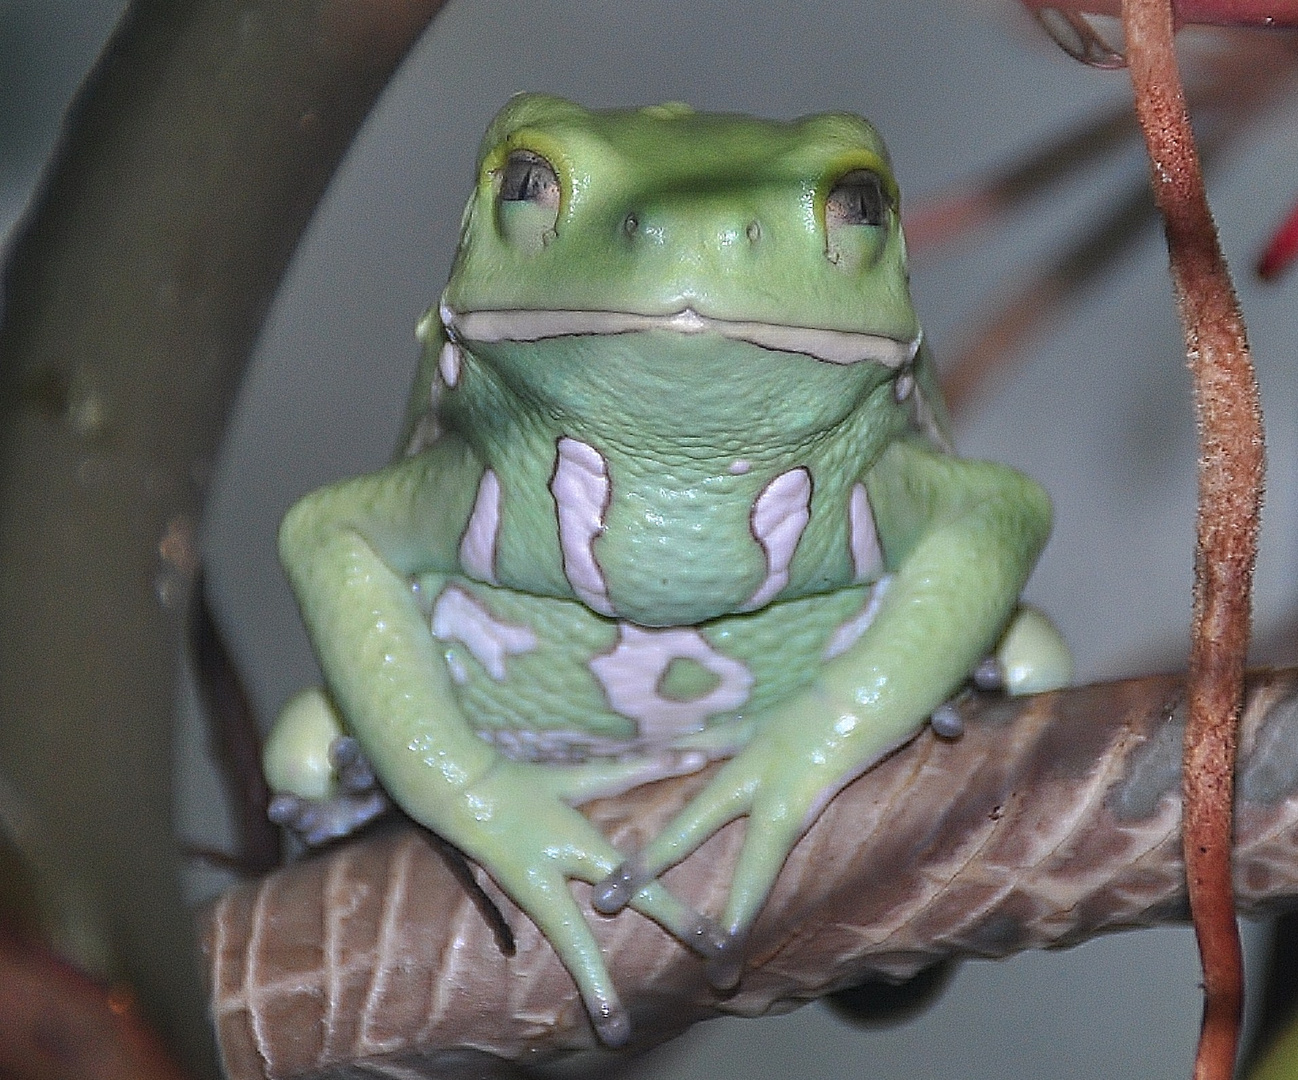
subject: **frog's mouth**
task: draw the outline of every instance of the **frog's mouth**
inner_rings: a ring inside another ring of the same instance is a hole
[[[840,366],[872,361],[895,371],[914,360],[921,338],[897,339],[885,335],[719,318],[702,315],[690,308],[664,315],[592,310],[486,310],[456,312],[443,303],[440,311],[442,322],[453,340],[484,342],[531,341],[563,336],[618,334],[658,330],[687,334],[714,333],[769,349],[805,355]]]

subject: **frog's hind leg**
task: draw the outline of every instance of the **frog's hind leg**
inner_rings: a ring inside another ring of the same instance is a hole
[[[314,688],[296,695],[285,705],[268,739],[262,760],[273,798],[267,811],[270,820],[289,829],[310,847],[351,834],[388,811],[392,806],[355,739],[346,733],[334,705],[322,689]]]
[[[981,689],[1001,689],[1012,697],[1051,691],[1068,686],[1073,679],[1073,663],[1070,650],[1059,631],[1045,614],[1030,606],[1020,604],[1001,638],[994,654],[976,668],[972,680]]]

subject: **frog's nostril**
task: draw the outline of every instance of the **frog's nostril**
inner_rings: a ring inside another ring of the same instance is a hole
[[[622,226],[624,232],[628,238],[632,238],[638,233],[640,226],[639,217],[633,212],[627,214],[623,221]]]
[[[748,224],[745,231],[748,241],[752,244],[756,244],[760,239],[762,235],[762,231],[760,223],[756,220],[752,220]]]

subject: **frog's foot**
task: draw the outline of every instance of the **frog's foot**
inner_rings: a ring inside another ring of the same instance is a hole
[[[979,690],[1002,690],[1012,697],[1060,689],[1071,683],[1073,672],[1071,653],[1059,632],[1042,612],[1027,606],[1020,605],[1002,637],[995,654],[981,662],[972,673],[972,682]]]
[[[1069,685],[1072,678],[1072,656],[1058,631],[1045,615],[1033,608],[1020,605],[1003,635],[995,653],[982,660],[969,675],[973,687],[983,692],[1002,691],[1012,697],[1054,690]],[[934,710],[929,722],[933,732],[942,739],[958,739],[965,731],[959,707],[969,694],[967,688]]]
[[[711,918],[691,912],[692,921],[687,918],[674,926],[660,923],[679,940],[706,961],[709,982],[718,989],[731,989],[738,983],[743,967],[743,955],[746,936],[726,932]],[[640,854],[622,862],[592,889],[592,907],[602,914],[613,916],[628,906],[635,906],[635,896],[654,882],[655,877],[648,869]]]
[[[716,928],[697,950],[707,961],[709,980],[719,989],[732,989],[742,973],[747,938],[790,851],[830,798],[853,776],[832,776],[814,760],[793,761],[800,754],[782,740],[776,739],[750,745],[743,753],[727,762],[711,781],[644,849],[624,860],[594,887],[592,902],[596,910],[609,915],[630,904],[669,867],[682,861],[731,820],[744,816],[749,820],[731,880],[724,911]]]
[[[573,766],[545,766],[499,758],[482,775],[467,784],[452,801],[401,800],[412,816],[447,840],[483,869],[538,928],[571,976],[598,1037],[608,1047],[626,1044],[631,1030],[627,1011],[620,1001],[594,931],[591,912],[573,895],[572,880],[593,884],[608,877],[622,857],[606,836],[568,801],[619,780],[629,765],[615,762]],[[631,894],[626,904],[664,928],[671,935],[706,957],[717,950],[721,936],[714,924],[652,879]]]
[[[627,905],[653,920],[674,937],[706,960],[710,965],[728,952],[729,941],[712,920],[696,912],[673,895],[661,884],[652,881],[634,892]],[[581,970],[580,961],[570,960],[556,931],[542,926],[544,932],[573,976],[597,1035],[604,1044],[613,1049],[628,1043],[631,1033],[630,1018],[611,986],[601,988],[590,972]],[[595,955],[602,977],[607,979],[602,958],[596,949]],[[582,915],[580,926],[588,932],[589,928]]]
[[[705,960],[708,980],[718,990],[731,990],[737,985],[744,969],[748,926],[726,931],[712,920],[700,916],[689,935],[683,935],[669,927],[665,927]],[[604,915],[614,915],[633,902],[633,898],[655,879],[642,852],[626,860],[593,889],[592,906]]]
[[[737,985],[743,972],[750,919],[737,913],[739,925],[726,932],[713,920],[700,916],[689,933],[683,934],[669,926],[665,928],[704,959],[709,983],[718,990],[729,991]],[[597,886],[592,896],[592,906],[603,914],[614,915],[628,905],[635,906],[633,899],[653,878],[641,857],[635,856],[621,864]],[[759,903],[752,916],[761,908]]]
[[[598,1038],[611,1049],[625,1045],[631,1036],[630,1018],[612,986],[603,960],[584,915],[573,901],[572,917],[559,926],[539,915],[535,908],[525,907],[573,977]],[[657,882],[650,881],[633,892],[626,905],[652,920],[710,964],[729,952],[730,942],[713,920],[699,914]]]
[[[374,773],[355,739],[341,734],[332,740],[327,753],[334,780],[329,794],[321,798],[306,797],[289,792],[279,794],[271,802],[267,812],[270,820],[291,830],[307,845],[318,846],[356,831],[390,809],[391,803],[378,783]]]
[[[308,845],[315,846],[354,832],[386,811],[391,806],[355,739],[346,734],[331,698],[319,687],[296,694],[283,708],[269,736],[263,754],[263,767],[274,797],[267,812],[272,821],[291,830]]]

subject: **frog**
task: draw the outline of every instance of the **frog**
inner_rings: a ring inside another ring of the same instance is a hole
[[[697,111],[682,103],[593,111],[553,95],[515,95],[486,129],[447,287],[416,327],[423,348],[397,457],[383,469],[308,493],[283,518],[279,551],[325,680],[293,702],[267,743],[266,770],[284,822],[331,837],[378,813],[370,779],[411,818],[474,861],[539,929],[571,976],[597,1037],[610,1047],[625,1044],[632,1029],[591,922],[632,907],[699,954],[719,991],[742,979],[744,944],[789,852],[835,794],[914,736],[979,670],[1013,694],[1067,681],[1066,651],[1018,600],[1051,529],[1052,504],[1040,485],[1008,466],[956,456],[933,362],[911,298],[897,182],[882,138],[859,116],[827,112],[785,122]],[[619,851],[578,809],[584,802],[715,765],[716,770],[658,834],[637,851]],[[697,912],[664,886],[661,875],[738,817],[748,823],[722,912]],[[1014,662],[985,667],[1004,641],[1014,642]],[[589,907],[579,904],[572,881],[591,885]]]

